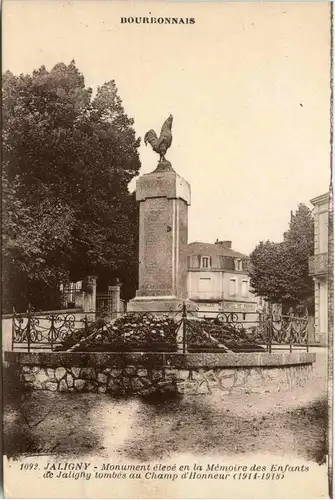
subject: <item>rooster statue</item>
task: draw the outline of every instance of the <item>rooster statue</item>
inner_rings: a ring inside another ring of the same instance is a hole
[[[153,150],[160,155],[160,162],[166,162],[165,155],[172,142],[172,134],[171,129],[172,127],[173,117],[170,113],[170,115],[164,123],[162,127],[160,136],[158,139],[156,132],[152,129],[147,132],[144,137],[144,142],[146,146],[148,142],[151,145]]]

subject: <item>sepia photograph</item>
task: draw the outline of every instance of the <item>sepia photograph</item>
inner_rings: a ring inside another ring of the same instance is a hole
[[[332,4],[328,2],[210,2],[82,0],[5,0],[2,19],[2,371],[3,485],[5,498],[231,498],[333,498],[333,208],[332,173]]]

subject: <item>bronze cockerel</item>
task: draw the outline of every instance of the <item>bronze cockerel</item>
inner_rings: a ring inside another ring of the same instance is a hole
[[[156,132],[152,129],[147,132],[144,137],[144,142],[146,146],[148,142],[151,145],[153,150],[160,155],[160,162],[166,161],[165,155],[172,142],[172,134],[171,129],[172,127],[173,117],[174,116],[170,115],[163,125],[161,131],[160,137],[158,139]]]

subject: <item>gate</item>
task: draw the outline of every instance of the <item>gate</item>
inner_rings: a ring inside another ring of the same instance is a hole
[[[126,302],[120,298],[119,294],[114,291],[109,291],[105,292],[98,292],[96,295],[96,306],[95,310],[97,315],[108,315],[114,318],[118,317],[126,311]]]
[[[96,294],[96,313],[105,313],[110,315],[114,312],[117,312],[114,310],[113,312],[113,296],[112,292],[100,292]]]

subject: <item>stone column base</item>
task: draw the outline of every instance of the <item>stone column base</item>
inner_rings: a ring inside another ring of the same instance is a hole
[[[127,312],[151,312],[159,314],[160,313],[168,313],[170,312],[174,314],[178,312],[182,313],[182,308],[184,302],[188,311],[195,314],[197,310],[197,304],[187,299],[183,299],[172,296],[164,296],[158,297],[152,296],[142,297],[137,297],[129,301],[127,305]]]

